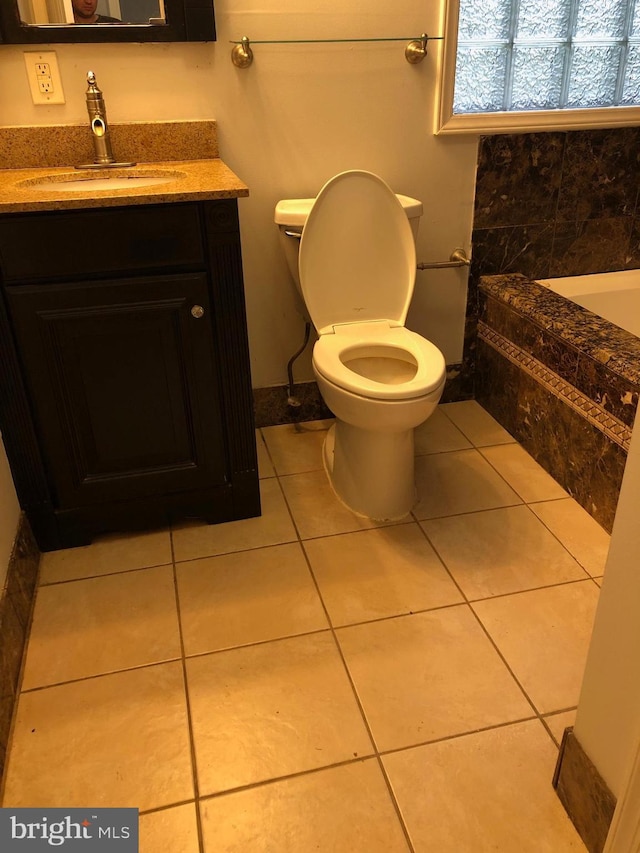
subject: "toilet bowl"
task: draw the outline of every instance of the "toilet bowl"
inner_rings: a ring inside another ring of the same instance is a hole
[[[445,382],[445,359],[435,345],[404,326],[415,282],[416,262],[414,234],[401,201],[380,177],[365,171],[348,171],[333,177],[321,190],[302,225],[298,262],[299,283],[304,303],[319,336],[313,350],[312,365],[321,395],[337,419],[324,444],[324,462],[331,484],[341,500],[355,512],[376,520],[397,520],[408,514],[415,501],[413,429],[428,418],[439,402]]]

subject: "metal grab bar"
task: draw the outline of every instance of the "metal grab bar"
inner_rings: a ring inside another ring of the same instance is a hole
[[[231,42],[234,46],[231,53],[232,63],[239,68],[247,68],[252,64],[254,57],[251,44],[277,44],[362,43],[408,41],[405,50],[405,59],[411,64],[416,64],[420,62],[426,57],[428,41],[437,40],[443,40],[444,36],[434,37],[423,33],[418,37],[366,38],[307,39],[277,40],[250,40],[246,35],[240,40]]]
[[[421,262],[417,264],[417,270],[435,269],[456,268],[470,266],[471,262],[463,248],[457,248],[451,253],[449,261],[441,262]],[[300,240],[302,236],[301,232],[286,230],[283,232],[287,237]]]
[[[443,262],[422,262],[417,264],[417,269],[420,270],[434,269],[457,268],[465,266],[469,266],[471,262],[463,248],[457,248],[451,253],[449,261]]]

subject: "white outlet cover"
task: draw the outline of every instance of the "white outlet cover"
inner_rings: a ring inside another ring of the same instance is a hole
[[[65,103],[63,88],[58,66],[56,51],[25,51],[23,55],[32,99],[35,105],[57,105]],[[52,87],[52,92],[42,92],[39,85],[39,76],[36,66],[43,63],[49,64]]]

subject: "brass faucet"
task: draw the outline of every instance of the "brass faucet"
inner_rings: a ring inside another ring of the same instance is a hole
[[[86,101],[90,122],[90,128],[94,144],[95,158],[94,163],[78,166],[79,169],[92,169],[134,166],[133,162],[116,162],[113,154],[105,104],[101,90],[97,86],[95,73],[88,70],[87,77],[88,88],[86,92]]]

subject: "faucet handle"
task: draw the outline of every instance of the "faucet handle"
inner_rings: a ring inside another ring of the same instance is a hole
[[[97,85],[96,76],[94,72],[90,70],[87,74],[87,82],[88,84],[87,95],[93,95],[93,97],[102,97],[102,93]]]

